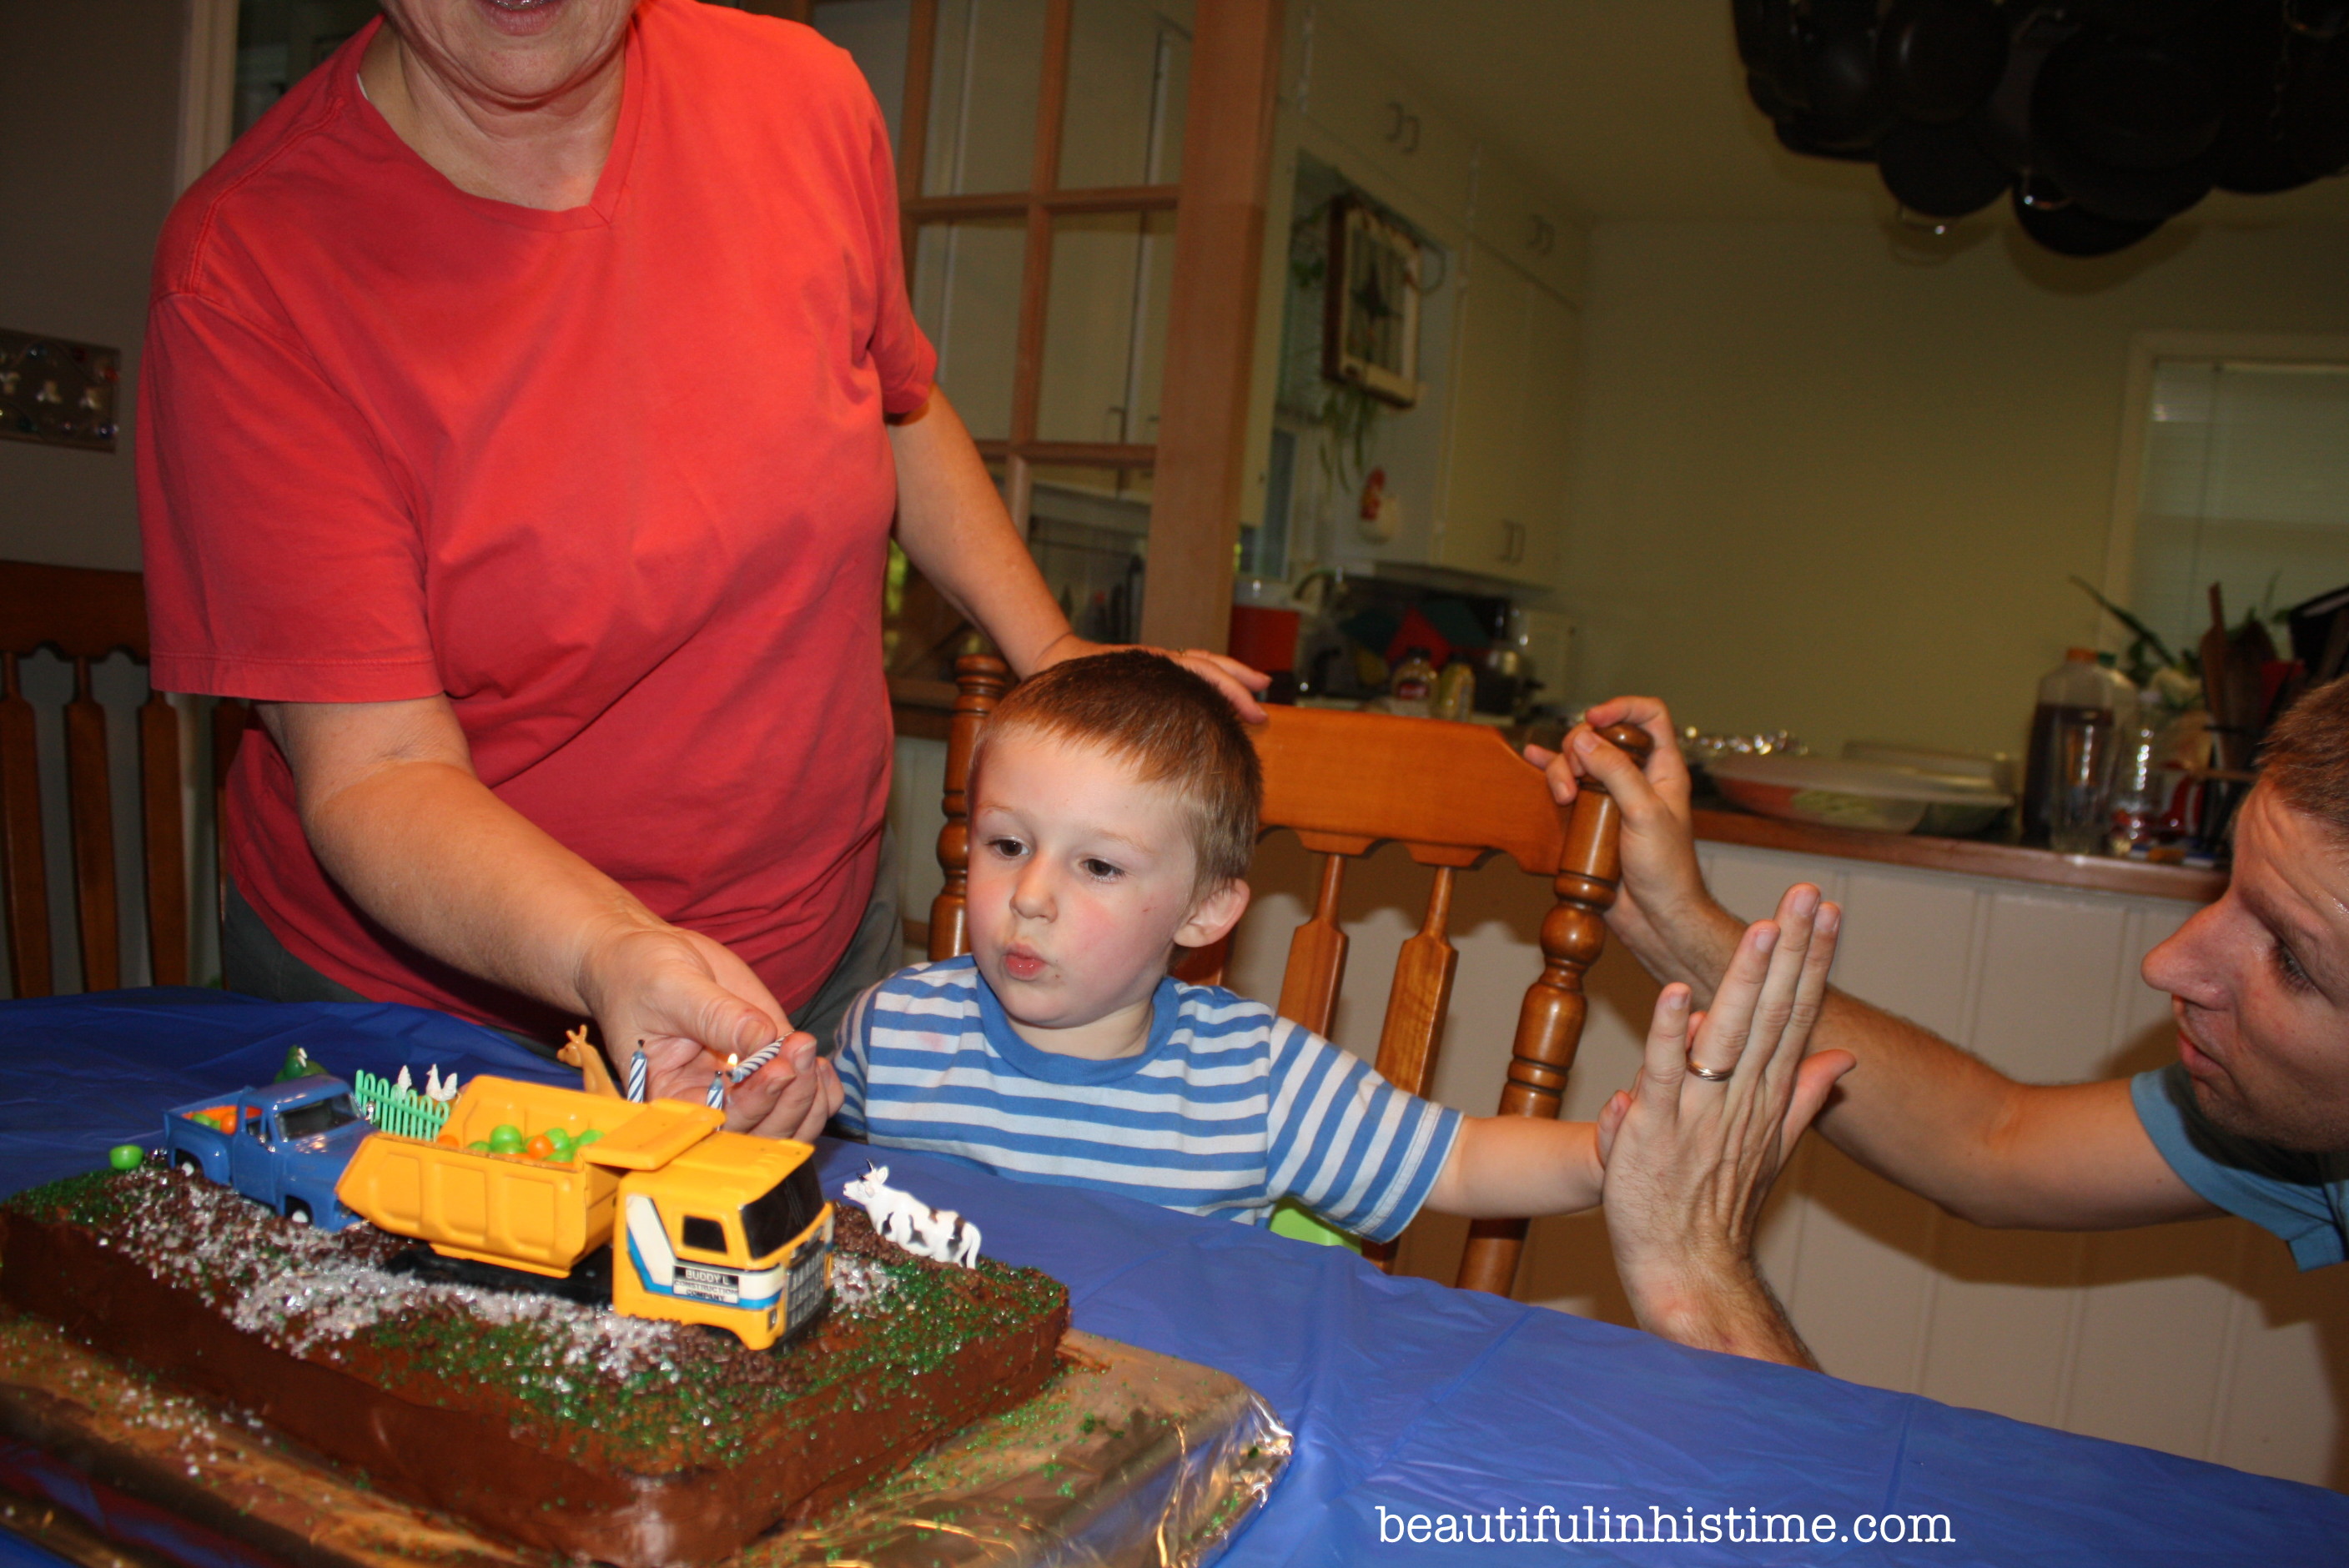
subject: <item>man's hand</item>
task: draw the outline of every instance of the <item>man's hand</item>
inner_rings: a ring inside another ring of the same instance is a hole
[[[1152,648],[1145,650],[1171,658],[1215,686],[1228,699],[1244,723],[1263,723],[1267,716],[1256,697],[1270,685],[1270,677],[1227,655],[1200,649],[1174,650]],[[1049,644],[1035,667],[1040,670],[1067,660],[1113,651],[1132,645],[1103,645],[1080,638],[1072,631]]]
[[[1736,942],[1741,924],[1716,903],[1704,887],[1694,845],[1689,775],[1669,713],[1657,698],[1617,697],[1591,708],[1554,752],[1529,745],[1523,755],[1542,770],[1558,804],[1570,803],[1588,777],[1602,784],[1621,810],[1622,886],[1606,918],[1610,929],[1658,979],[1689,985],[1703,1005]],[[1596,732],[1599,727],[1631,723],[1648,731],[1655,742],[1644,769]]]
[[[1757,923],[1740,939],[1711,1013],[1693,1012],[1689,989],[1674,983],[1659,998],[1634,1089],[1611,1098],[1598,1121],[1598,1147],[1606,1166],[1604,1203],[1619,1271],[1641,1326],[1681,1342],[1798,1365],[1813,1365],[1757,1274],[1752,1255],[1761,1207],[1792,1149],[1854,1057],[1838,1050],[1804,1057],[1823,1002],[1839,925],[1840,912],[1806,883],[1788,890],[1773,922]]]
[[[789,1024],[782,1009],[748,965],[723,945],[696,933],[659,924],[630,924],[591,945],[579,981],[622,1083],[638,1047],[647,1056],[647,1098],[704,1102],[712,1076],[786,1035]],[[840,1106],[843,1091],[831,1064],[818,1057],[813,1036],[790,1034],[783,1051],[741,1084],[730,1087],[727,1128],[772,1137],[812,1138]]]

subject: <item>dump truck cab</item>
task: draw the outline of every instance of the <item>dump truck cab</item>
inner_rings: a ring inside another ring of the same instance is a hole
[[[820,1317],[828,1300],[833,1214],[815,1179],[810,1145],[718,1131],[657,1170],[630,1172],[620,1183],[620,1216],[614,1238],[615,1309],[631,1315],[709,1324],[730,1329],[755,1349],[795,1335]]]

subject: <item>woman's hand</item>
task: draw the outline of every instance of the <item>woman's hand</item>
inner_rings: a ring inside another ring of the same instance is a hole
[[[1710,1013],[1694,1012],[1687,987],[1669,985],[1659,999],[1634,1088],[1612,1097],[1598,1120],[1599,1150],[1606,1167],[1604,1203],[1619,1271],[1642,1327],[1684,1343],[1799,1365],[1814,1364],[1759,1277],[1752,1257],[1761,1207],[1792,1150],[1838,1078],[1855,1064],[1848,1052],[1831,1051],[1806,1059],[1807,1042],[1823,1002],[1841,913],[1806,883],[1784,895],[1775,921],[1757,923],[1740,940]]]
[[[1175,661],[1209,682],[1229,700],[1243,722],[1264,723],[1267,716],[1256,696],[1270,686],[1270,676],[1223,654],[1199,649],[1175,650],[1146,648]],[[1138,645],[1103,645],[1080,638],[1071,631],[1048,645],[1035,667],[1039,670],[1059,663]]]
[[[1606,917],[1610,929],[1657,978],[1690,985],[1701,1003],[1709,996],[1736,940],[1740,924],[1713,901],[1704,886],[1694,847],[1690,777],[1667,708],[1654,697],[1617,697],[1590,708],[1555,752],[1528,745],[1524,757],[1544,771],[1555,799],[1562,806],[1573,800],[1587,777],[1602,785],[1622,812],[1620,891]],[[1599,727],[1631,723],[1648,731],[1655,743],[1643,768],[1597,733]]]
[[[579,982],[623,1084],[636,1048],[647,1057],[647,1098],[704,1102],[712,1076],[783,1037],[785,1049],[740,1085],[730,1086],[728,1130],[774,1137],[812,1138],[842,1103],[842,1088],[831,1063],[819,1057],[813,1036],[788,1031],[784,1011],[748,965],[724,946],[698,934],[658,923],[632,923],[591,944]]]

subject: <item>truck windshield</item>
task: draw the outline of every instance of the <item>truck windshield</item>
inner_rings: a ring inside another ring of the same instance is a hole
[[[330,1130],[358,1119],[349,1097],[345,1095],[306,1106],[291,1109],[283,1112],[280,1119],[284,1136],[289,1139],[304,1138]]]
[[[802,1163],[767,1193],[743,1207],[741,1216],[745,1242],[751,1258],[763,1258],[782,1248],[816,1219],[824,1206],[821,1190],[811,1161]]]

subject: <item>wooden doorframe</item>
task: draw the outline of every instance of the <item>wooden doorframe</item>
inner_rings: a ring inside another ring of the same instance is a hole
[[[1282,39],[1283,0],[1197,0],[1171,293],[1141,639],[1156,646],[1226,649],[1247,446],[1249,401]]]

